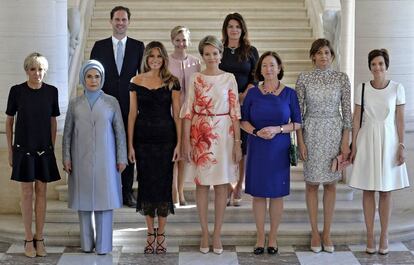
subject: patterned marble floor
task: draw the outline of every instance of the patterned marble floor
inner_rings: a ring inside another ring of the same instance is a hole
[[[93,254],[85,254],[77,247],[61,247],[47,246],[48,256],[43,258],[38,257],[33,259],[27,258],[23,255],[23,245],[0,242],[0,264],[5,265],[35,265],[33,264],[42,265],[105,265],[120,264],[124,265],[129,264],[185,265],[265,265],[269,264],[304,265],[395,265],[414,265],[414,240],[405,242],[394,242],[390,244],[390,253],[384,256],[376,254],[370,255],[364,252],[365,246],[361,245],[337,246],[335,253],[331,254],[323,252],[316,254],[309,252],[307,246],[298,246],[280,247],[278,255],[271,255],[265,254],[258,256],[251,253],[253,247],[239,246],[225,246],[222,256],[211,253],[205,254],[198,253],[197,247],[182,246],[178,247],[170,246],[168,254],[162,255],[150,255],[138,254],[142,251],[142,247],[130,247],[116,246],[111,254],[100,256]]]

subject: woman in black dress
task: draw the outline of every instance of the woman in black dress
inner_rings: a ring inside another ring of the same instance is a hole
[[[138,188],[137,211],[145,216],[148,230],[146,246],[143,253],[151,254],[155,253],[159,254],[166,252],[165,232],[166,218],[170,213],[174,213],[174,208],[172,197],[173,166],[179,155],[181,134],[181,122],[179,118],[180,102],[180,87],[178,79],[171,74],[168,69],[168,55],[162,43],[153,41],[146,46],[142,63],[142,73],[132,78],[130,86],[130,108],[128,120],[128,157],[131,162],[136,162],[138,175]],[[158,229],[154,228],[154,219],[158,215]]]
[[[222,30],[222,40],[224,47],[224,51],[219,68],[226,72],[234,73],[238,87],[239,98],[241,106],[249,88],[254,87],[254,70],[259,57],[257,49],[251,45],[248,36],[247,26],[242,16],[238,13],[229,13],[226,17],[223,23]],[[234,190],[231,184],[229,184],[228,205],[230,205],[231,194],[233,193],[233,206],[239,206],[241,201],[241,194],[244,177],[245,162],[243,158],[239,164],[239,178]],[[242,150],[243,156],[245,156],[247,152],[247,133],[241,130]]]
[[[25,227],[24,254],[28,257],[47,256],[43,238],[43,229],[45,220],[47,183],[59,180],[60,178],[54,153],[54,147],[57,126],[56,117],[60,115],[58,103],[58,88],[42,82],[48,68],[48,63],[45,57],[38,53],[32,53],[25,58],[24,68],[29,79],[25,82],[11,87],[8,99],[6,114],[6,132],[8,147],[9,163],[12,168],[12,174],[11,179],[21,183],[21,207],[23,222]],[[32,234],[33,192],[35,193],[35,220],[36,234]],[[13,128],[16,112],[17,114],[14,139],[13,138]]]

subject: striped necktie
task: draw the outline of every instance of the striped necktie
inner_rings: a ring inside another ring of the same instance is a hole
[[[120,41],[118,41],[116,55],[116,64],[119,75],[121,72],[123,61],[124,56],[123,49],[123,43]]]

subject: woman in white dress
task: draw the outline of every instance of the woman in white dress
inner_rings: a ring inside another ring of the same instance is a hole
[[[387,79],[386,73],[389,66],[389,55],[385,49],[370,51],[368,58],[368,64],[374,79],[364,84],[364,90],[361,83],[355,91],[355,108],[353,120],[353,143],[351,155],[351,161],[353,161],[353,170],[349,182],[349,186],[363,190],[363,205],[367,234],[367,243],[366,252],[372,254],[376,252],[374,236],[374,221],[376,205],[375,200],[375,192],[379,191],[379,212],[381,227],[380,243],[378,253],[385,255],[388,251],[388,227],[390,212],[391,191],[404,188],[409,186],[404,154],[404,115],[405,95],[404,88],[401,84]],[[360,122],[362,110],[362,124]]]

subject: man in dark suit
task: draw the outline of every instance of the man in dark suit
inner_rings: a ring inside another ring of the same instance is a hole
[[[121,6],[115,6],[110,13],[110,24],[112,25],[113,33],[111,37],[102,40],[96,41],[91,52],[90,59],[94,59],[101,62],[105,69],[105,79],[103,89],[104,92],[117,98],[119,102],[122,114],[126,133],[127,129],[129,108],[129,85],[131,78],[137,74],[140,70],[141,62],[143,56],[144,46],[142,42],[132,38],[127,37],[126,33],[130,22],[130,12],[128,8]],[[135,208],[136,200],[132,193],[132,188],[134,177],[134,164],[129,164],[122,174],[122,184],[123,204]]]

